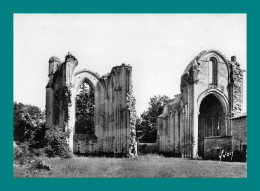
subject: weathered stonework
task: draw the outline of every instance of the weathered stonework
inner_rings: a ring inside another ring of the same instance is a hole
[[[233,151],[241,154],[243,160],[245,161],[247,157],[247,121],[247,117],[246,113],[244,113],[232,118],[231,120],[232,130],[232,149]]]
[[[135,99],[132,93],[132,66],[123,64],[120,66],[113,67],[110,73],[101,77],[97,74],[87,70],[82,70],[78,72],[73,72],[78,63],[77,59],[69,53],[66,57],[63,63],[56,57],[52,57],[49,61],[49,82],[46,88],[46,128],[50,128],[54,125],[58,125],[65,130],[70,130],[71,134],[69,140],[69,144],[74,153],[99,153],[97,152],[120,154],[135,156],[137,152],[135,136]],[[76,118],[75,113],[76,101],[75,96],[81,84],[86,81],[94,89],[95,106],[94,117],[95,131],[94,135],[82,134],[75,134],[75,126]]]
[[[136,156],[137,154],[137,148],[136,135],[136,131],[135,127],[136,123],[136,116],[135,103],[136,101],[133,95],[132,86],[132,84],[129,88],[129,92],[128,90],[126,98],[127,104],[127,109],[129,110],[130,114],[130,139],[129,150],[128,152],[130,156]]]
[[[231,80],[229,88],[230,88],[230,94],[231,98],[230,101],[232,113],[232,117],[236,116],[240,114],[241,114],[242,109],[243,97],[242,98],[243,92],[243,72],[240,67],[239,63],[236,62],[236,58],[234,57],[231,58],[230,70]]]
[[[160,152],[169,152],[177,156],[193,158],[214,158],[219,149],[223,149],[232,150],[232,146],[235,134],[233,135],[231,120],[232,117],[241,114],[243,89],[243,72],[236,60],[235,56],[231,58],[231,61],[227,60],[225,56],[218,51],[214,50],[210,50],[202,52],[194,58],[186,68],[181,77],[181,94],[175,96],[175,99],[164,106],[163,114],[158,117],[158,137],[157,141]]]

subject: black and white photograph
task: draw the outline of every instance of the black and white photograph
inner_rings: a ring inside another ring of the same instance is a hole
[[[52,13],[44,14],[14,13],[13,18],[13,178],[37,177],[52,178],[100,177],[115,178],[147,177],[154,178],[196,177],[207,178],[247,178],[247,14],[173,14],[125,14],[97,14],[56,14]]]

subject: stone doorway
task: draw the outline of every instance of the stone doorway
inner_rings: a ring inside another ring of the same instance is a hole
[[[217,137],[226,135],[225,114],[224,109],[220,101],[215,95],[211,94],[208,94],[202,101],[200,107],[198,135],[198,156],[204,158],[205,143],[204,139],[208,137]]]

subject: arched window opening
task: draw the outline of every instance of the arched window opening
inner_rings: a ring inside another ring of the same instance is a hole
[[[217,83],[218,81],[218,77],[217,79],[218,75],[218,63],[216,58],[212,57],[210,60],[212,63],[212,84],[216,86],[218,85]]]
[[[86,80],[80,85],[80,86],[77,92],[76,97],[76,119],[75,130],[75,134],[86,134],[93,135],[94,133],[94,111],[95,105],[94,94],[94,90],[89,84]]]

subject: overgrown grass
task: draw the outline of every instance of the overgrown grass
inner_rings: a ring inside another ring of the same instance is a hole
[[[14,177],[246,177],[247,171],[247,167],[246,163],[230,162],[223,162],[219,163],[218,161],[193,160],[177,158],[168,158],[157,155],[146,155],[135,158],[117,158],[95,157],[75,157],[70,159],[50,158],[43,158],[50,165],[52,170],[49,171],[45,170],[35,170],[31,169],[27,166],[24,166],[14,163]]]

